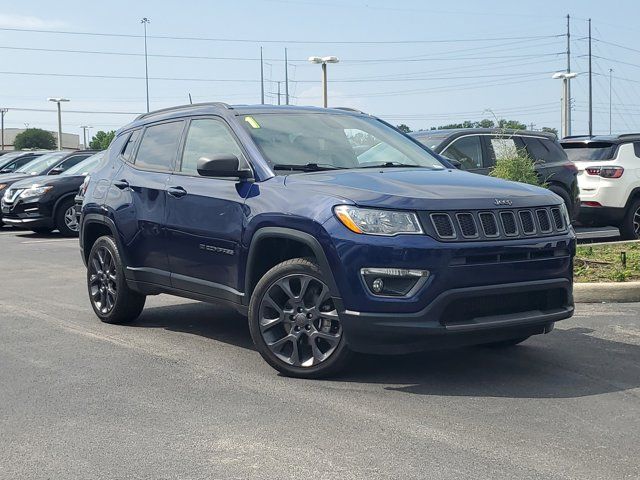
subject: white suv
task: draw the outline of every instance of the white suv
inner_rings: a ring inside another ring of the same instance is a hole
[[[614,136],[577,137],[566,137],[560,141],[568,156],[578,168],[578,181],[580,192],[580,212],[577,220],[584,225],[599,226],[615,225],[619,228],[623,237],[629,239],[640,239],[640,134],[626,134]]]

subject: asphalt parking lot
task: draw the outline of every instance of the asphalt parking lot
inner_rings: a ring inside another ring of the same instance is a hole
[[[344,376],[330,381],[301,381],[278,376],[252,348],[247,326],[236,314],[208,305],[167,296],[151,297],[140,320],[128,327],[101,324],[89,308],[77,240],[0,228],[0,343],[0,478],[183,478],[369,478],[616,479],[640,477],[640,304],[579,305],[575,318],[561,322],[551,334],[529,340],[522,346],[502,351],[473,348],[400,357],[360,357]]]

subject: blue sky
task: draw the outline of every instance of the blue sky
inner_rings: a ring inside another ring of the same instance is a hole
[[[150,17],[149,36],[196,37],[200,40],[149,38],[149,54],[175,57],[150,56],[149,61],[151,109],[186,103],[190,92],[194,101],[225,101],[231,103],[259,103],[259,47],[264,49],[267,103],[276,103],[277,81],[284,81],[283,49],[288,47],[291,103],[303,105],[320,105],[320,68],[305,61],[309,55],[336,55],[341,63],[329,66],[329,104],[359,108],[397,124],[403,122],[416,129],[493,116],[518,119],[539,128],[543,126],[560,127],[560,81],[550,79],[553,72],[566,68],[565,14],[572,15],[572,69],[581,73],[573,83],[574,114],[573,134],[587,133],[587,18],[593,18],[594,83],[594,132],[609,133],[609,68],[613,69],[613,132],[640,131],[640,2],[629,0],[610,2],[597,1],[479,2],[463,0],[451,2],[356,0],[249,0],[241,2],[205,1],[131,1],[113,0],[94,8],[92,2],[34,0],[6,3],[0,9],[0,72],[0,106],[12,109],[6,116],[6,127],[28,126],[55,129],[55,113],[17,109],[52,109],[46,98],[59,95],[72,99],[63,109],[93,112],[132,112],[128,114],[88,113],[64,113],[64,131],[78,133],[82,124],[92,125],[95,129],[116,129],[145,109],[144,69],[141,17]],[[9,29],[125,34],[131,37],[45,33]],[[102,75],[133,78],[94,78],[74,75]],[[120,55],[78,52],[116,52]]]

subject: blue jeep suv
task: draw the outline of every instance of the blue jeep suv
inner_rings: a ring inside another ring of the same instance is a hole
[[[132,322],[140,315],[147,295],[167,293],[203,301],[228,303],[247,316],[254,345],[269,364],[286,375],[313,378],[334,374],[348,363],[352,352],[407,353],[435,347],[486,344],[506,347],[551,330],[555,322],[573,314],[572,271],[575,237],[561,198],[544,189],[456,170],[442,158],[380,119],[353,110],[262,106],[233,106],[209,103],[171,108],[145,114],[117,132],[102,165],[87,177],[81,189],[80,245],[87,270],[88,291],[93,310],[102,321],[112,323]]]

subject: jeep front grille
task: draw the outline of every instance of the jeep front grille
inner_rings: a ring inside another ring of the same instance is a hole
[[[568,227],[565,222],[560,207],[539,207],[537,208],[480,210],[476,211],[469,210],[461,211],[421,212],[420,217],[427,233],[437,239],[445,241],[501,240],[538,237],[548,236],[566,232]]]

